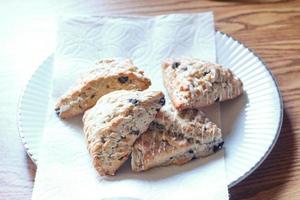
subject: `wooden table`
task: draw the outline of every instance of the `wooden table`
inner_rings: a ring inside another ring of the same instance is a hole
[[[55,49],[55,22],[58,15],[67,14],[132,14],[153,15],[177,12],[196,12],[214,10],[217,29],[229,34],[254,50],[267,64],[278,80],[284,101],[284,122],[279,140],[270,155],[256,171],[238,185],[230,189],[231,199],[300,199],[300,151],[297,147],[300,143],[300,114],[300,1],[292,0],[279,3],[256,3],[252,1],[212,1],[190,0],[154,0],[150,1],[128,0],[123,1],[113,0],[85,1],[81,0],[49,1],[34,1],[8,1],[0,5],[0,42],[1,46],[0,53],[0,88],[1,92],[0,105],[0,199],[30,199],[33,185],[36,168],[27,155],[19,139],[16,123],[16,115],[18,98],[23,87],[33,70]]]

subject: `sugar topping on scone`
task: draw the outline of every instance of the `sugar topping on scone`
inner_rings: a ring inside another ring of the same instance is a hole
[[[172,102],[177,110],[183,110],[189,108],[197,108],[207,106],[217,102],[223,101],[237,97],[243,92],[243,85],[240,79],[236,77],[230,69],[224,68],[220,65],[194,58],[183,58],[179,59],[167,59],[162,63],[162,67],[164,83]]]
[[[174,109],[169,109],[163,108],[157,115],[154,121],[150,125],[148,129],[135,143],[133,148],[131,164],[133,171],[143,171],[154,167],[175,164],[180,165],[186,163],[191,160],[200,157],[205,157],[221,149],[224,143],[222,137],[221,130],[216,124],[212,122],[199,110],[192,109],[179,112]]]
[[[97,62],[91,71],[85,74],[82,79],[65,94],[59,99],[56,105],[55,110],[58,116],[62,118],[68,118],[82,113],[96,104],[97,100],[102,96],[116,90],[137,90],[141,91],[147,89],[151,84],[150,79],[146,78],[143,71],[138,69],[133,63],[130,59],[105,59]]]

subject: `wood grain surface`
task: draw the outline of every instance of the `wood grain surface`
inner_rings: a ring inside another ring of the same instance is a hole
[[[150,1],[132,0],[104,0],[92,1],[74,0],[64,1],[8,1],[0,5],[0,42],[1,46],[0,53],[0,89],[1,93],[0,104],[0,199],[30,199],[33,185],[36,168],[27,155],[20,141],[16,124],[16,114],[18,100],[21,90],[35,67],[53,51],[54,47],[55,23],[58,15],[67,14],[132,14],[153,15],[180,12],[197,12],[210,10],[214,11],[217,29],[229,34],[255,51],[266,63],[278,80],[284,103],[284,120],[282,130],[278,141],[270,155],[254,173],[230,190],[231,200],[249,199],[253,200],[260,199],[266,200],[273,199],[300,199],[300,149],[300,98],[300,1],[294,0],[269,3],[270,0],[226,1],[176,0],[154,0]]]

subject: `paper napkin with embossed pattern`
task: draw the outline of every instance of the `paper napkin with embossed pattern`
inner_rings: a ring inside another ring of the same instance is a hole
[[[215,62],[216,58],[215,47],[215,32],[212,12],[195,14],[175,14],[151,17],[123,17],[119,16],[87,17],[76,17],[62,19],[59,24],[57,46],[55,54],[55,68],[52,93],[50,97],[49,112],[44,133],[43,143],[39,158],[37,174],[33,194],[33,200],[50,199],[166,199],[228,199],[223,151],[204,159],[199,159],[182,166],[174,166],[162,167],[139,173],[133,173],[128,162],[120,169],[114,177],[102,177],[97,174],[92,165],[85,143],[82,128],[81,116],[68,120],[61,120],[57,118],[53,110],[53,106],[58,97],[64,93],[76,80],[90,68],[97,59],[112,57],[130,57],[136,65],[145,71],[146,76],[150,77],[153,83],[150,89],[161,90],[166,93],[162,83],[160,67],[161,60],[167,57],[173,57],[192,56]],[[219,108],[217,104],[208,110],[209,116],[213,121],[220,125]]]

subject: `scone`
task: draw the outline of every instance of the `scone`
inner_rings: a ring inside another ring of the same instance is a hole
[[[87,74],[76,86],[72,88],[64,95],[59,99],[56,105],[55,110],[58,116],[62,118],[68,118],[82,113],[96,104],[97,100],[102,96],[116,90],[137,90],[141,91],[147,89],[151,84],[150,80],[144,76],[143,71],[139,70],[133,63],[130,59],[106,59],[98,61],[95,65],[94,69]]]
[[[163,92],[147,91],[135,91],[119,90],[105,95],[98,100],[97,104],[85,113],[83,117],[84,131],[86,137],[88,149],[92,157],[94,166],[100,175],[114,175],[116,171],[128,158],[132,150],[132,146],[136,140],[142,133],[146,131],[149,125],[154,119],[157,113],[165,103]]]
[[[235,76],[230,69],[224,68],[221,65],[203,61],[193,58],[184,58],[182,59],[166,59],[162,64],[162,68],[164,84],[167,90],[171,100],[176,109],[181,110],[192,108],[198,108],[207,106],[212,104],[215,102],[219,102],[234,98],[243,93],[243,85],[240,79]]]
[[[164,109],[159,112],[155,120],[150,125],[148,129],[135,143],[132,152],[132,158],[131,162],[132,170],[137,172],[146,170],[158,166],[164,166],[174,164],[181,165],[195,158],[208,156],[222,148],[224,142],[223,141],[221,131],[217,126],[207,118],[204,115],[201,111],[193,109],[187,110],[180,112],[173,110]]]

